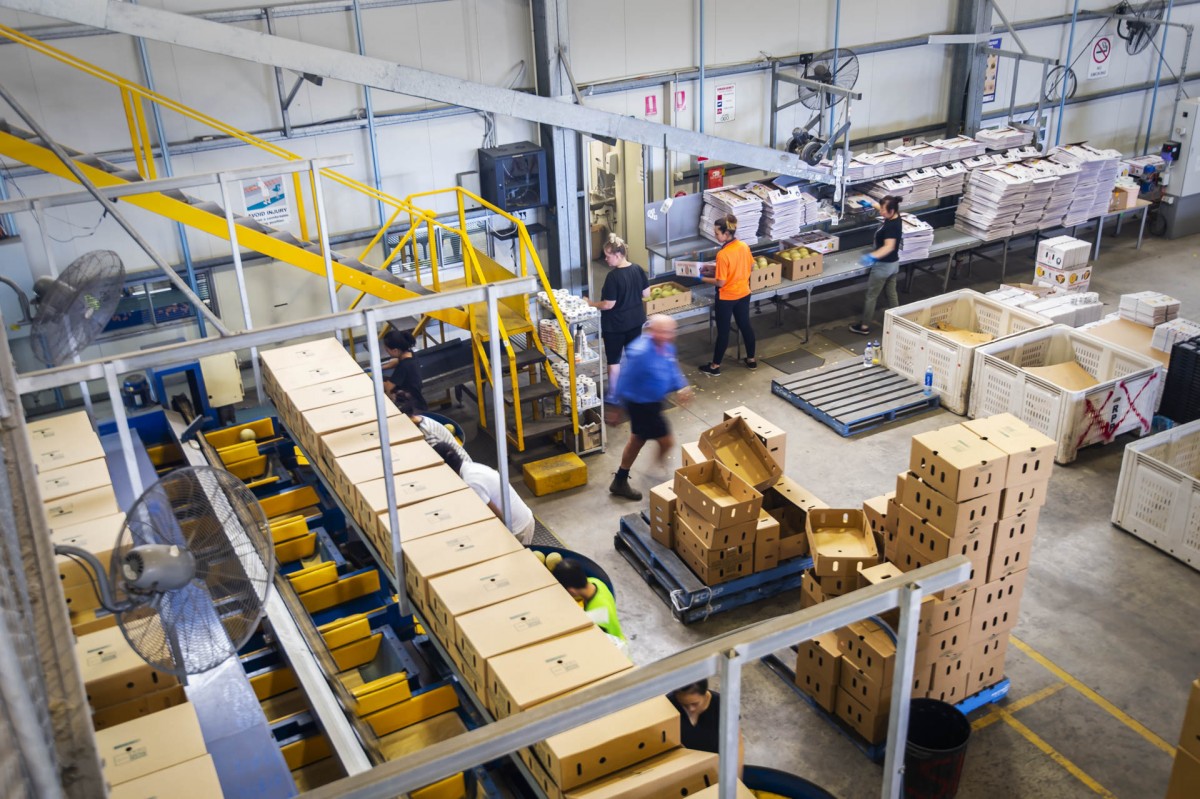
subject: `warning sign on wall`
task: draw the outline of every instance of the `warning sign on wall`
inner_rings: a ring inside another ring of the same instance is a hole
[[[1113,50],[1111,37],[1103,36],[1096,39],[1092,44],[1087,73],[1087,79],[1090,80],[1105,77],[1109,74],[1109,65]]]
[[[658,95],[646,95],[644,98],[644,115],[648,117],[658,115]]]
[[[717,86],[715,92],[715,121],[719,123],[731,121],[735,119],[735,84],[727,84],[729,85]]]

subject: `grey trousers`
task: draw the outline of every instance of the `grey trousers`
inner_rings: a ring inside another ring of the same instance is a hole
[[[897,279],[899,272],[899,262],[879,262],[872,267],[869,276],[861,324],[868,327],[872,322],[880,293],[885,291],[887,307],[892,308],[898,307]]]

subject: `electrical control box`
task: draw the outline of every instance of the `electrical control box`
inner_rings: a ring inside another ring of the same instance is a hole
[[[1166,188],[1166,193],[1175,197],[1188,197],[1200,193],[1200,123],[1200,98],[1188,98],[1180,101],[1171,132],[1171,138],[1180,143],[1179,154],[1170,171],[1170,181]]]
[[[545,150],[531,142],[518,142],[497,147],[480,149],[478,153],[480,189],[484,199],[505,211],[512,212],[545,206],[549,201]]]

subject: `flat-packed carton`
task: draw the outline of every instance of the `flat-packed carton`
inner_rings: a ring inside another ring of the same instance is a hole
[[[486,687],[488,676],[487,663],[489,659],[530,645],[586,629],[595,624],[591,619],[561,586],[553,585],[462,615],[456,619],[456,645],[466,665]]]
[[[801,590],[801,607],[806,608],[822,602],[826,599],[823,589],[819,580],[809,569],[802,573]]]
[[[406,542],[429,535],[497,518],[470,487],[462,489],[401,508],[396,512],[402,541]],[[385,543],[384,550],[391,552],[391,536],[388,512],[384,511],[378,516],[375,529],[377,540]]]
[[[941,494],[911,474],[905,482],[901,504],[927,520],[940,531],[951,537],[968,533],[975,528],[994,523],[999,517],[999,491],[959,503]]]
[[[709,545],[713,546],[713,541],[707,538],[716,530],[746,524],[756,525],[759,512],[762,506],[762,494],[722,464],[714,461],[678,469],[675,474],[674,489],[683,512],[700,523],[693,526]]]
[[[564,799],[661,799],[665,797],[691,796],[717,783],[718,755],[709,753],[677,748],[566,793]]]
[[[159,799],[164,796],[173,799],[220,799],[224,796],[212,757],[206,754],[113,787],[109,795],[110,799]]]
[[[116,541],[125,519],[124,514],[117,513],[74,525],[64,526],[54,530],[51,535],[52,544],[78,547],[91,553],[98,559],[107,574],[112,548]],[[56,557],[56,563],[63,588],[85,585],[91,587],[92,579],[90,572],[73,559],[61,555]]]
[[[112,481],[104,457],[51,469],[43,470],[38,473],[36,481],[43,502],[49,502],[85,491],[96,489],[111,485]]]
[[[896,651],[896,647],[890,636],[879,625],[869,621],[858,621],[837,630],[838,649],[843,657],[843,667],[847,664],[862,671],[879,683],[890,683],[893,673]]]
[[[775,484],[782,475],[782,469],[745,419],[736,415],[701,433],[698,442],[701,451],[711,460],[719,461],[757,490],[761,491]]]
[[[464,488],[465,484],[455,471],[439,459],[439,464],[428,468],[396,475],[393,479],[396,507],[404,507],[415,503],[445,495]],[[365,513],[376,514],[389,510],[385,479],[381,478],[357,485],[358,499]]]
[[[682,464],[684,467],[691,466],[710,460],[701,450],[698,442],[686,442],[681,447],[681,452]]]
[[[778,566],[780,561],[780,523],[764,510],[760,510],[758,522],[754,539],[754,573],[762,572]]]
[[[961,425],[952,426],[914,435],[909,463],[910,471],[916,474],[928,485],[955,502],[961,502],[996,492],[1003,488],[1009,460],[1006,454]]]
[[[429,619],[449,634],[456,630],[455,621],[457,617],[505,600],[558,584],[549,570],[530,552],[526,550],[496,558],[431,579],[428,584],[429,600]]]
[[[75,655],[80,667],[89,704],[96,710],[116,705],[177,684],[179,680],[168,674],[155,670],[131,648],[120,629],[115,626],[80,636],[75,643]]]
[[[1200,794],[1200,759],[1183,749],[1177,749],[1165,799],[1191,799]]]
[[[1179,739],[1179,748],[1188,752],[1196,757],[1200,757],[1200,679],[1196,679],[1192,684],[1187,707],[1184,716],[1184,720]]]
[[[498,718],[503,718],[633,667],[632,662],[595,626],[488,659],[488,692],[493,711]]]
[[[373,420],[367,423],[344,429],[322,436],[320,442],[320,457],[331,466],[338,459],[359,452],[379,448],[378,423]],[[423,439],[421,431],[406,415],[388,417],[388,427],[389,443],[394,444]]]
[[[839,687],[837,694],[836,715],[845,722],[869,743],[873,744],[881,742],[886,738],[889,708],[886,704],[873,708],[866,707],[847,692]]]
[[[854,580],[854,575],[863,568],[875,565],[879,557],[864,514],[860,509],[841,509],[813,508],[806,515],[806,534],[814,562],[813,570],[818,577],[837,577]]]
[[[107,783],[114,786],[198,757],[206,754],[206,748],[196,711],[189,702],[137,719],[96,732],[96,744],[101,760],[103,776]]]
[[[104,457],[103,448],[86,412],[81,411],[39,419],[27,423],[27,427],[34,465],[39,472],[63,467]]]
[[[419,607],[426,608],[428,601],[427,582],[437,576],[519,551],[524,547],[498,519],[494,518],[444,532],[407,541],[403,545],[405,580],[409,596]]]
[[[744,419],[756,436],[764,446],[780,469],[786,471],[786,432],[763,417],[744,406],[740,406],[724,411],[724,419],[729,420],[736,417]]]
[[[44,503],[47,522],[52,531],[113,515],[120,511],[114,490],[111,485],[104,485],[99,487]]]
[[[913,547],[932,561],[940,560],[956,554],[962,554],[973,559],[990,554],[993,543],[995,525],[987,524],[971,528],[964,533],[951,537],[936,528],[926,519],[920,518],[907,507],[899,507],[899,535],[908,539]]]
[[[1007,575],[984,585],[977,590],[972,617],[972,642],[979,641],[997,634],[1009,632],[1016,625],[1020,600],[1028,570]]]
[[[961,425],[1008,455],[1008,465],[1004,485],[1010,487],[1032,482],[1043,482],[1049,479],[1053,465],[1053,459],[1056,449],[1056,441],[1030,427],[1012,414],[1005,413],[985,418],[964,421]]]
[[[795,673],[795,684],[828,712],[834,712],[836,705],[836,693],[840,678],[841,654],[838,649],[836,633],[831,632],[819,635],[799,645]]]
[[[677,508],[677,498],[673,488],[673,481],[669,481],[651,488],[649,503],[650,529],[652,539],[667,548],[672,548],[674,544],[674,518]]]
[[[1029,483],[1022,485],[1004,489],[1001,493],[999,507],[999,517],[1004,518],[1014,516],[1025,510],[1040,508],[1046,501],[1048,487],[1046,483]]]
[[[534,756],[559,788],[568,790],[596,780],[679,746],[681,736],[679,711],[664,697],[657,697],[539,742],[532,747]]]
[[[140,718],[189,701],[182,685],[177,685],[143,695],[122,703],[95,710],[92,717],[94,729],[100,730]]]

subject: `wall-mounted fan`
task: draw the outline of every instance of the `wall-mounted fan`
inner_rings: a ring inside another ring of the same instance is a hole
[[[1118,19],[1117,36],[1126,42],[1127,52],[1131,55],[1138,55],[1149,46],[1157,35],[1166,10],[1166,0],[1148,0],[1139,4],[1120,2],[1113,13],[1120,15],[1132,15],[1137,19]]]
[[[837,137],[827,140],[820,137],[820,124],[826,112],[847,99],[844,95],[825,90],[825,86],[851,90],[859,78],[859,63],[856,55],[846,48],[814,55],[804,63],[803,82],[797,85],[797,101],[815,112],[805,125],[794,129],[785,149],[807,163],[815,165],[826,155]]]
[[[258,501],[241,480],[226,471],[209,467],[187,467],[170,472],[138,498],[128,513],[113,550],[108,574],[92,553],[75,547],[56,545],[55,552],[81,561],[92,574],[102,606],[114,614],[121,631],[135,652],[155,668],[182,677],[215,668],[242,647],[258,626],[274,574],[274,552],[267,520]]]
[[[35,282],[32,302],[10,278],[2,281],[16,291],[25,318],[20,321],[33,323],[30,341],[36,358],[49,365],[56,366],[70,360],[90,344],[109,322],[120,300],[126,272],[118,255],[107,250],[96,250],[84,254],[74,261],[57,277],[43,276]]]

